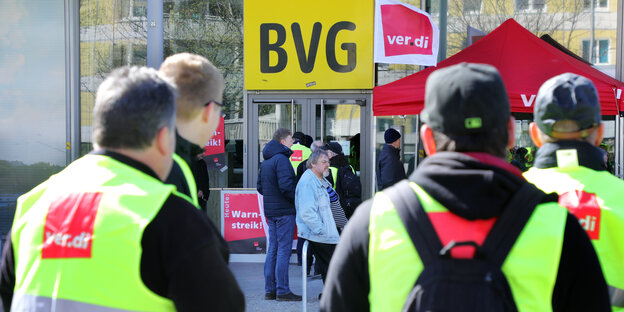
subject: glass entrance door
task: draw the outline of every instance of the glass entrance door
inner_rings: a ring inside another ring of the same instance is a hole
[[[372,135],[370,130],[373,126],[370,107],[371,99],[371,93],[292,93],[278,92],[272,93],[248,92],[246,104],[248,113],[246,128],[247,143],[244,151],[246,162],[244,172],[245,188],[255,188],[260,164],[264,160],[262,156],[262,150],[271,139],[275,130],[281,127],[290,129],[293,133],[299,131],[311,136],[316,140],[321,140],[325,142],[335,141],[341,144],[345,155],[361,177],[364,199],[372,196],[373,169],[362,169],[360,174],[360,168],[373,168],[374,152],[371,152]]]
[[[284,100],[276,100],[254,101],[257,106],[257,113],[258,119],[257,127],[258,143],[258,165],[264,160],[262,156],[262,151],[266,144],[273,139],[274,132],[279,128],[285,128],[290,129],[293,133],[297,131],[302,131],[302,106],[293,99],[288,101]]]
[[[344,155],[348,158],[350,164],[358,173],[360,170],[360,155],[361,105],[365,104],[363,100],[332,100],[322,99],[320,104],[316,104],[316,129],[315,138],[324,142],[336,142],[341,143]]]

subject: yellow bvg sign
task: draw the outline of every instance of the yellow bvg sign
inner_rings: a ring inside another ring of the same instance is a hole
[[[374,0],[264,0],[244,0],[245,60],[245,88],[249,90],[322,89],[372,89],[374,73],[373,52]]]

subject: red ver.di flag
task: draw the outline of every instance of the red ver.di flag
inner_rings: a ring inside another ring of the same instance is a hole
[[[375,8],[374,51],[374,63],[408,64],[430,66],[436,66],[439,46],[439,30],[432,20],[429,14],[411,5],[392,0],[376,0]]]

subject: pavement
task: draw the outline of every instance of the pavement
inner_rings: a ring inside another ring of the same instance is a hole
[[[264,263],[260,262],[230,262],[229,266],[240,286],[245,296],[246,304],[246,311],[254,312],[255,311],[261,312],[270,311],[294,311],[303,311],[303,306],[302,301],[292,302],[281,302],[274,300],[264,300]],[[322,291],[323,284],[319,274],[313,277],[307,277],[307,306],[306,304],[307,311],[319,311],[320,308],[319,303],[318,296]],[[292,262],[289,267],[289,284],[292,292],[298,295],[303,295],[302,286],[302,267]]]

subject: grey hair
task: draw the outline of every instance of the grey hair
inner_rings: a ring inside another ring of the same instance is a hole
[[[290,130],[286,128],[279,128],[274,132],[273,139],[274,141],[280,142],[285,139],[292,134],[291,130]]]
[[[313,152],[318,148],[323,146],[324,145],[322,141],[318,140],[314,141],[313,141],[310,147],[311,151],[312,152]],[[320,142],[320,146],[318,145]]]
[[[124,148],[138,150],[142,150],[150,146],[161,128],[166,127],[173,131],[175,124],[177,91],[173,85],[160,77],[155,69],[144,67],[131,66],[119,68],[111,72],[98,88],[93,115],[93,142],[104,148]]]
[[[329,157],[329,156],[326,151],[318,149],[311,153],[306,163],[306,167],[309,169],[313,168],[312,167],[312,164],[316,164],[317,163],[319,158],[324,155],[325,156]]]

